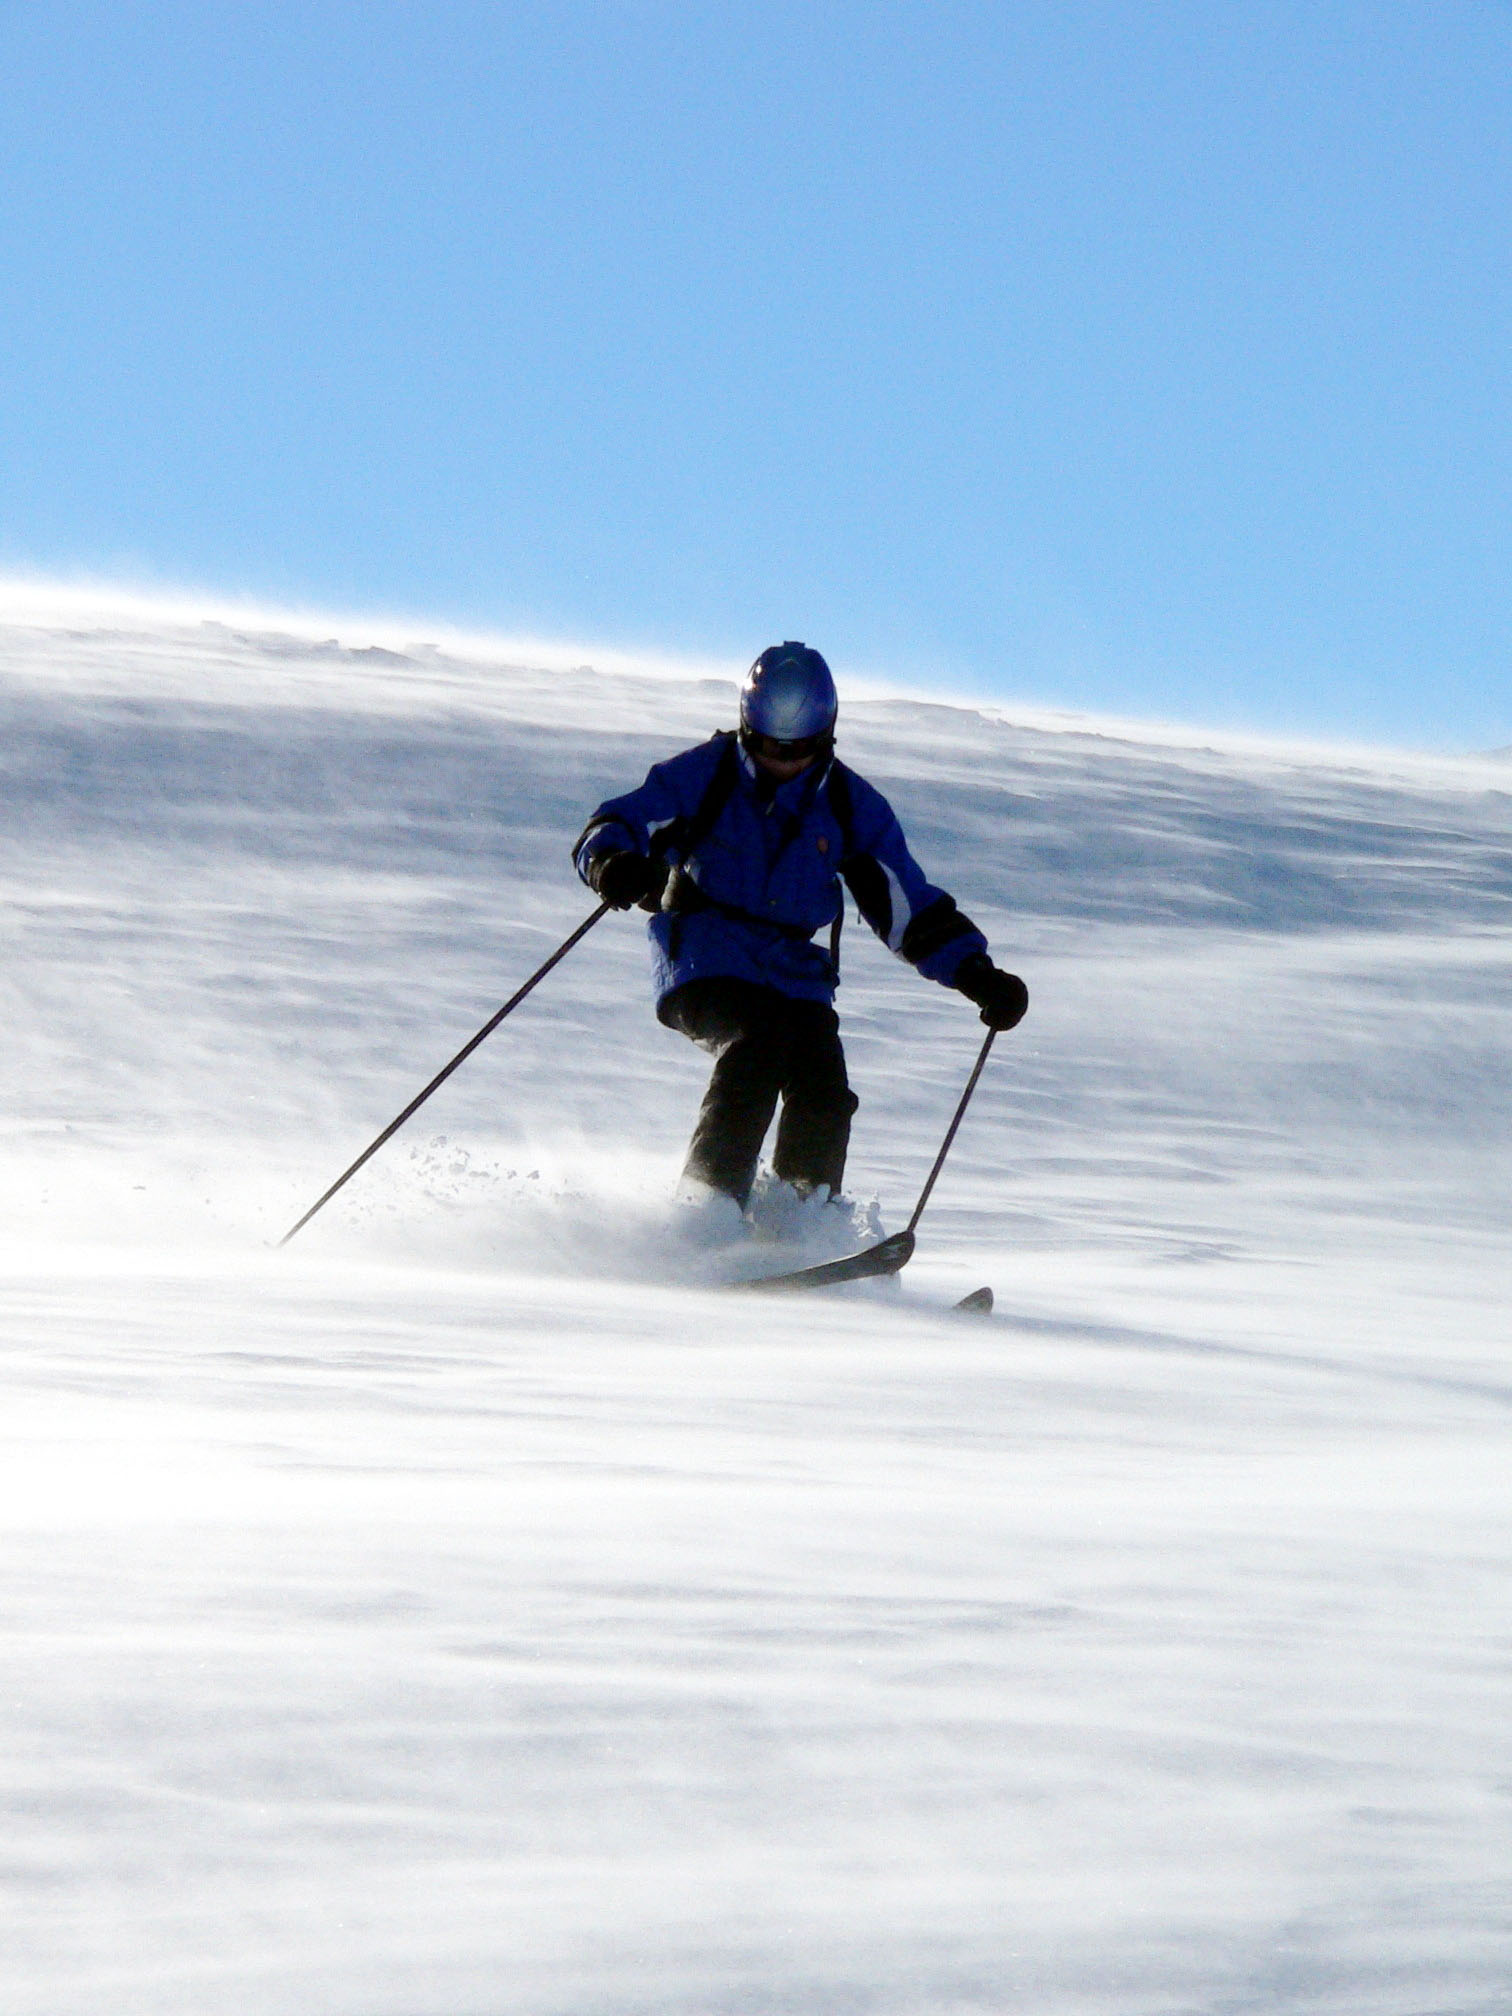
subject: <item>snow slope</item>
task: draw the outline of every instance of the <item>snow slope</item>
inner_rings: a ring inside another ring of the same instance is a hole
[[[1512,774],[1503,761],[1271,747],[873,694],[845,694],[844,754],[892,795],[919,854],[1031,983],[1032,1017],[997,1048],[902,1285],[772,1306],[707,1285],[737,1257],[696,1247],[667,1205],[705,1067],[650,1017],[639,922],[610,917],[328,1211],[282,1253],[268,1244],[589,909],[566,850],[595,799],[732,716],[729,678],[521,663],[479,641],[412,645],[67,601],[0,619],[0,890],[7,1028],[0,1124],[5,1755],[2,2007],[16,2016],[729,2012],[1487,2012],[1512,2006],[1507,1265]],[[852,1186],[889,1227],[905,1219],[981,1036],[966,1004],[919,981],[851,923],[840,1006],[859,1092]],[[972,1323],[944,1306],[990,1279],[1000,1313]]]

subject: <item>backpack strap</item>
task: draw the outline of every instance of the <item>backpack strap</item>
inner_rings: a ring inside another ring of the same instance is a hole
[[[852,789],[853,773],[836,757],[831,763],[826,783],[826,791],[831,811],[840,827],[842,836],[841,859],[836,868],[842,867],[854,850],[854,807]]]
[[[832,758],[826,783],[826,790],[831,811],[841,830],[842,842],[836,877],[839,905],[830,929],[829,954],[836,981],[839,977],[839,952],[845,916],[845,891],[839,875],[854,848],[854,811],[850,770],[837,758]]]
[[[674,820],[653,838],[650,849],[653,856],[664,856],[674,848],[680,853],[683,866],[690,860],[712,831],[732,794],[737,780],[739,759],[738,740],[734,731],[719,731],[711,740],[723,744],[710,780],[696,809],[686,820]]]
[[[661,865],[661,875],[640,905],[650,911],[697,908],[701,896],[687,866],[712,831],[735,789],[739,764],[738,736],[732,731],[720,731],[710,740],[721,745],[717,761],[697,807],[691,815],[673,820],[654,836],[650,844],[651,859]],[[667,858],[674,850],[680,858],[674,867]]]

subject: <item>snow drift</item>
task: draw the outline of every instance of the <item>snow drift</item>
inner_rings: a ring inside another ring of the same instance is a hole
[[[1031,1018],[997,1048],[902,1285],[772,1307],[718,1291],[667,1207],[704,1067],[651,1019],[638,921],[610,917],[292,1248],[267,1245],[590,908],[566,857],[587,808],[664,752],[731,719],[734,678],[520,664],[482,645],[373,643],[94,605],[0,624],[0,910],[5,936],[3,1379],[8,2010],[472,2016],[472,2012],[941,2011],[1491,2011],[1506,2000],[1508,1504],[1505,1324],[1511,867],[1504,763],[1253,745],[843,691],[843,753],[893,797],[917,854],[1031,984]],[[851,1186],[873,1225],[906,1218],[980,1036],[973,1013],[850,928],[840,1006],[859,1093]],[[943,1313],[981,1280],[1000,1296],[990,1323]]]

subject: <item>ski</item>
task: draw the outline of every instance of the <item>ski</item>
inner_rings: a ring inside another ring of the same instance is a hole
[[[841,1258],[785,1273],[758,1277],[732,1285],[747,1289],[770,1291],[799,1291],[861,1279],[896,1274],[908,1261],[914,1252],[915,1238],[911,1229],[906,1229],[870,1247]]]
[[[994,1305],[994,1295],[991,1286],[983,1286],[965,1296],[952,1306],[955,1312],[976,1315],[986,1315],[992,1312]]]

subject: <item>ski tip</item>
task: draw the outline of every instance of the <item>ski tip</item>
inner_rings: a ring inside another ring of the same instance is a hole
[[[953,1306],[956,1312],[975,1315],[986,1315],[992,1312],[994,1305],[994,1294],[991,1286],[983,1286],[965,1296]]]
[[[774,1292],[811,1289],[850,1281],[897,1274],[912,1256],[915,1246],[913,1230],[906,1229],[860,1251],[833,1261],[821,1262],[792,1272],[756,1277],[732,1285],[747,1290]]]

